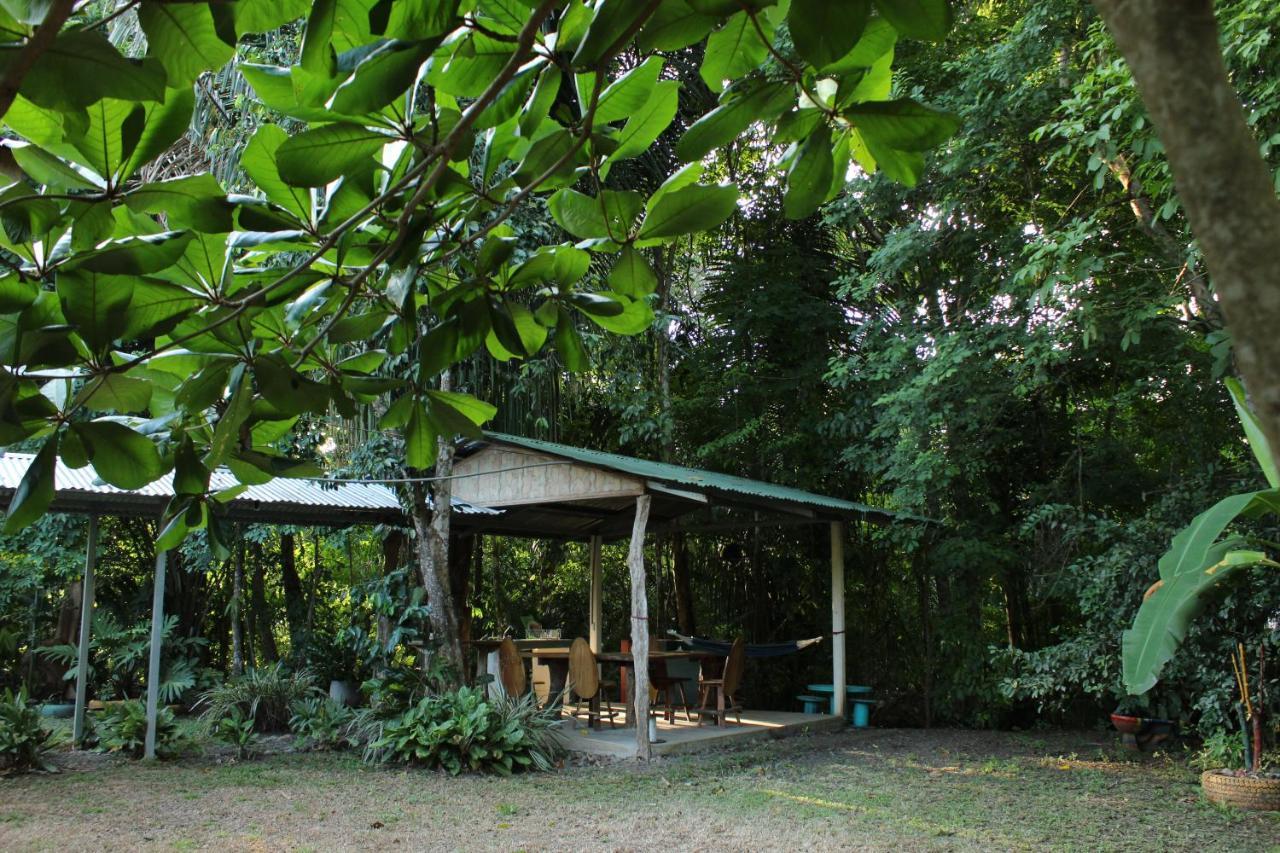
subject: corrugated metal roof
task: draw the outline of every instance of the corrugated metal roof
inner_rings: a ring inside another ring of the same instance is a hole
[[[228,509],[246,511],[273,523],[290,523],[289,518],[297,518],[295,523],[340,525],[364,521],[402,521],[404,514],[396,493],[385,485],[368,483],[327,484],[312,480],[277,478],[265,484],[248,486],[244,492],[228,503]],[[161,505],[173,496],[172,472],[137,490],[124,490],[101,481],[91,465],[74,470],[58,459],[55,470],[55,510],[64,505],[71,511],[88,511],[95,508],[107,515],[116,503],[133,507]],[[6,504],[21,481],[35,455],[26,453],[4,453],[0,458],[0,497]],[[232,488],[239,482],[229,469],[220,468],[211,473],[210,488],[215,491]],[[498,511],[454,499],[454,510],[465,515],[495,515]]]
[[[914,519],[912,517],[860,503],[813,493],[790,487],[709,471],[630,457],[606,452],[500,433],[485,433],[486,438],[495,443],[512,445],[647,479],[666,485],[707,493],[721,493],[727,496],[739,495],[749,500],[792,505],[839,515],[876,515],[891,519]]]

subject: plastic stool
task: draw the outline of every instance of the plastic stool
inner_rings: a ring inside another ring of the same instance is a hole
[[[799,695],[795,698],[803,704],[803,713],[808,714],[816,714],[820,713],[819,707],[826,704],[828,700],[826,698],[812,695]]]

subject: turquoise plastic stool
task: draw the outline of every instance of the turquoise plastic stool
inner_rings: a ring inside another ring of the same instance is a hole
[[[874,700],[858,699],[851,700],[852,708],[852,725],[857,728],[864,728],[868,727],[871,708],[874,704]]]
[[[799,695],[795,698],[803,704],[803,713],[808,714],[816,714],[821,713],[819,707],[828,703],[826,698],[812,695]]]

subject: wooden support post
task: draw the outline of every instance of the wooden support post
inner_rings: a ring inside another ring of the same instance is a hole
[[[243,600],[245,544],[243,538],[243,525],[236,525],[237,544],[234,560],[231,615],[232,629],[232,658],[231,675],[237,678],[243,674],[245,666],[245,660],[243,634]]]
[[[165,576],[167,563],[167,551],[159,551],[156,556],[153,592],[151,632],[147,684],[147,727],[144,745],[144,758],[150,760],[155,759],[157,724],[158,715],[162,632],[164,613]]]
[[[634,664],[633,671],[634,675],[633,682],[634,700],[632,704],[634,729],[636,740],[636,758],[647,761],[652,753],[648,737],[649,695],[650,685],[648,667],[649,644],[648,639],[649,632],[644,557],[644,542],[651,501],[650,495],[639,495],[636,500],[636,509],[628,556],[628,564],[631,586],[631,647]]]
[[[88,523],[85,569],[82,587],[82,608],[78,644],[77,671],[73,728],[73,745],[79,748],[84,736],[92,620],[95,590],[95,571],[98,531],[97,516],[90,515]]]
[[[590,578],[589,609],[589,644],[592,652],[598,654],[602,648],[602,609],[603,603],[601,557],[601,549],[602,541],[600,536],[590,537],[589,554]]]
[[[844,549],[844,537],[845,527],[842,522],[832,522],[830,526],[831,549],[832,607],[833,705],[835,713],[843,718],[847,716],[846,667]]]

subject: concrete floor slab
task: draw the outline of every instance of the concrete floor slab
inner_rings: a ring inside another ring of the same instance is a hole
[[[741,726],[732,721],[725,727],[676,719],[675,723],[658,720],[658,742],[651,745],[654,756],[684,753],[739,744],[753,740],[771,738],[775,739],[798,734],[837,730],[845,726],[845,720],[835,715],[774,711],[757,711],[747,710],[742,713]],[[634,729],[624,726],[625,716],[620,714],[618,728],[588,729],[583,721],[567,718],[560,723],[558,737],[569,751],[628,759],[634,755],[635,741]]]

